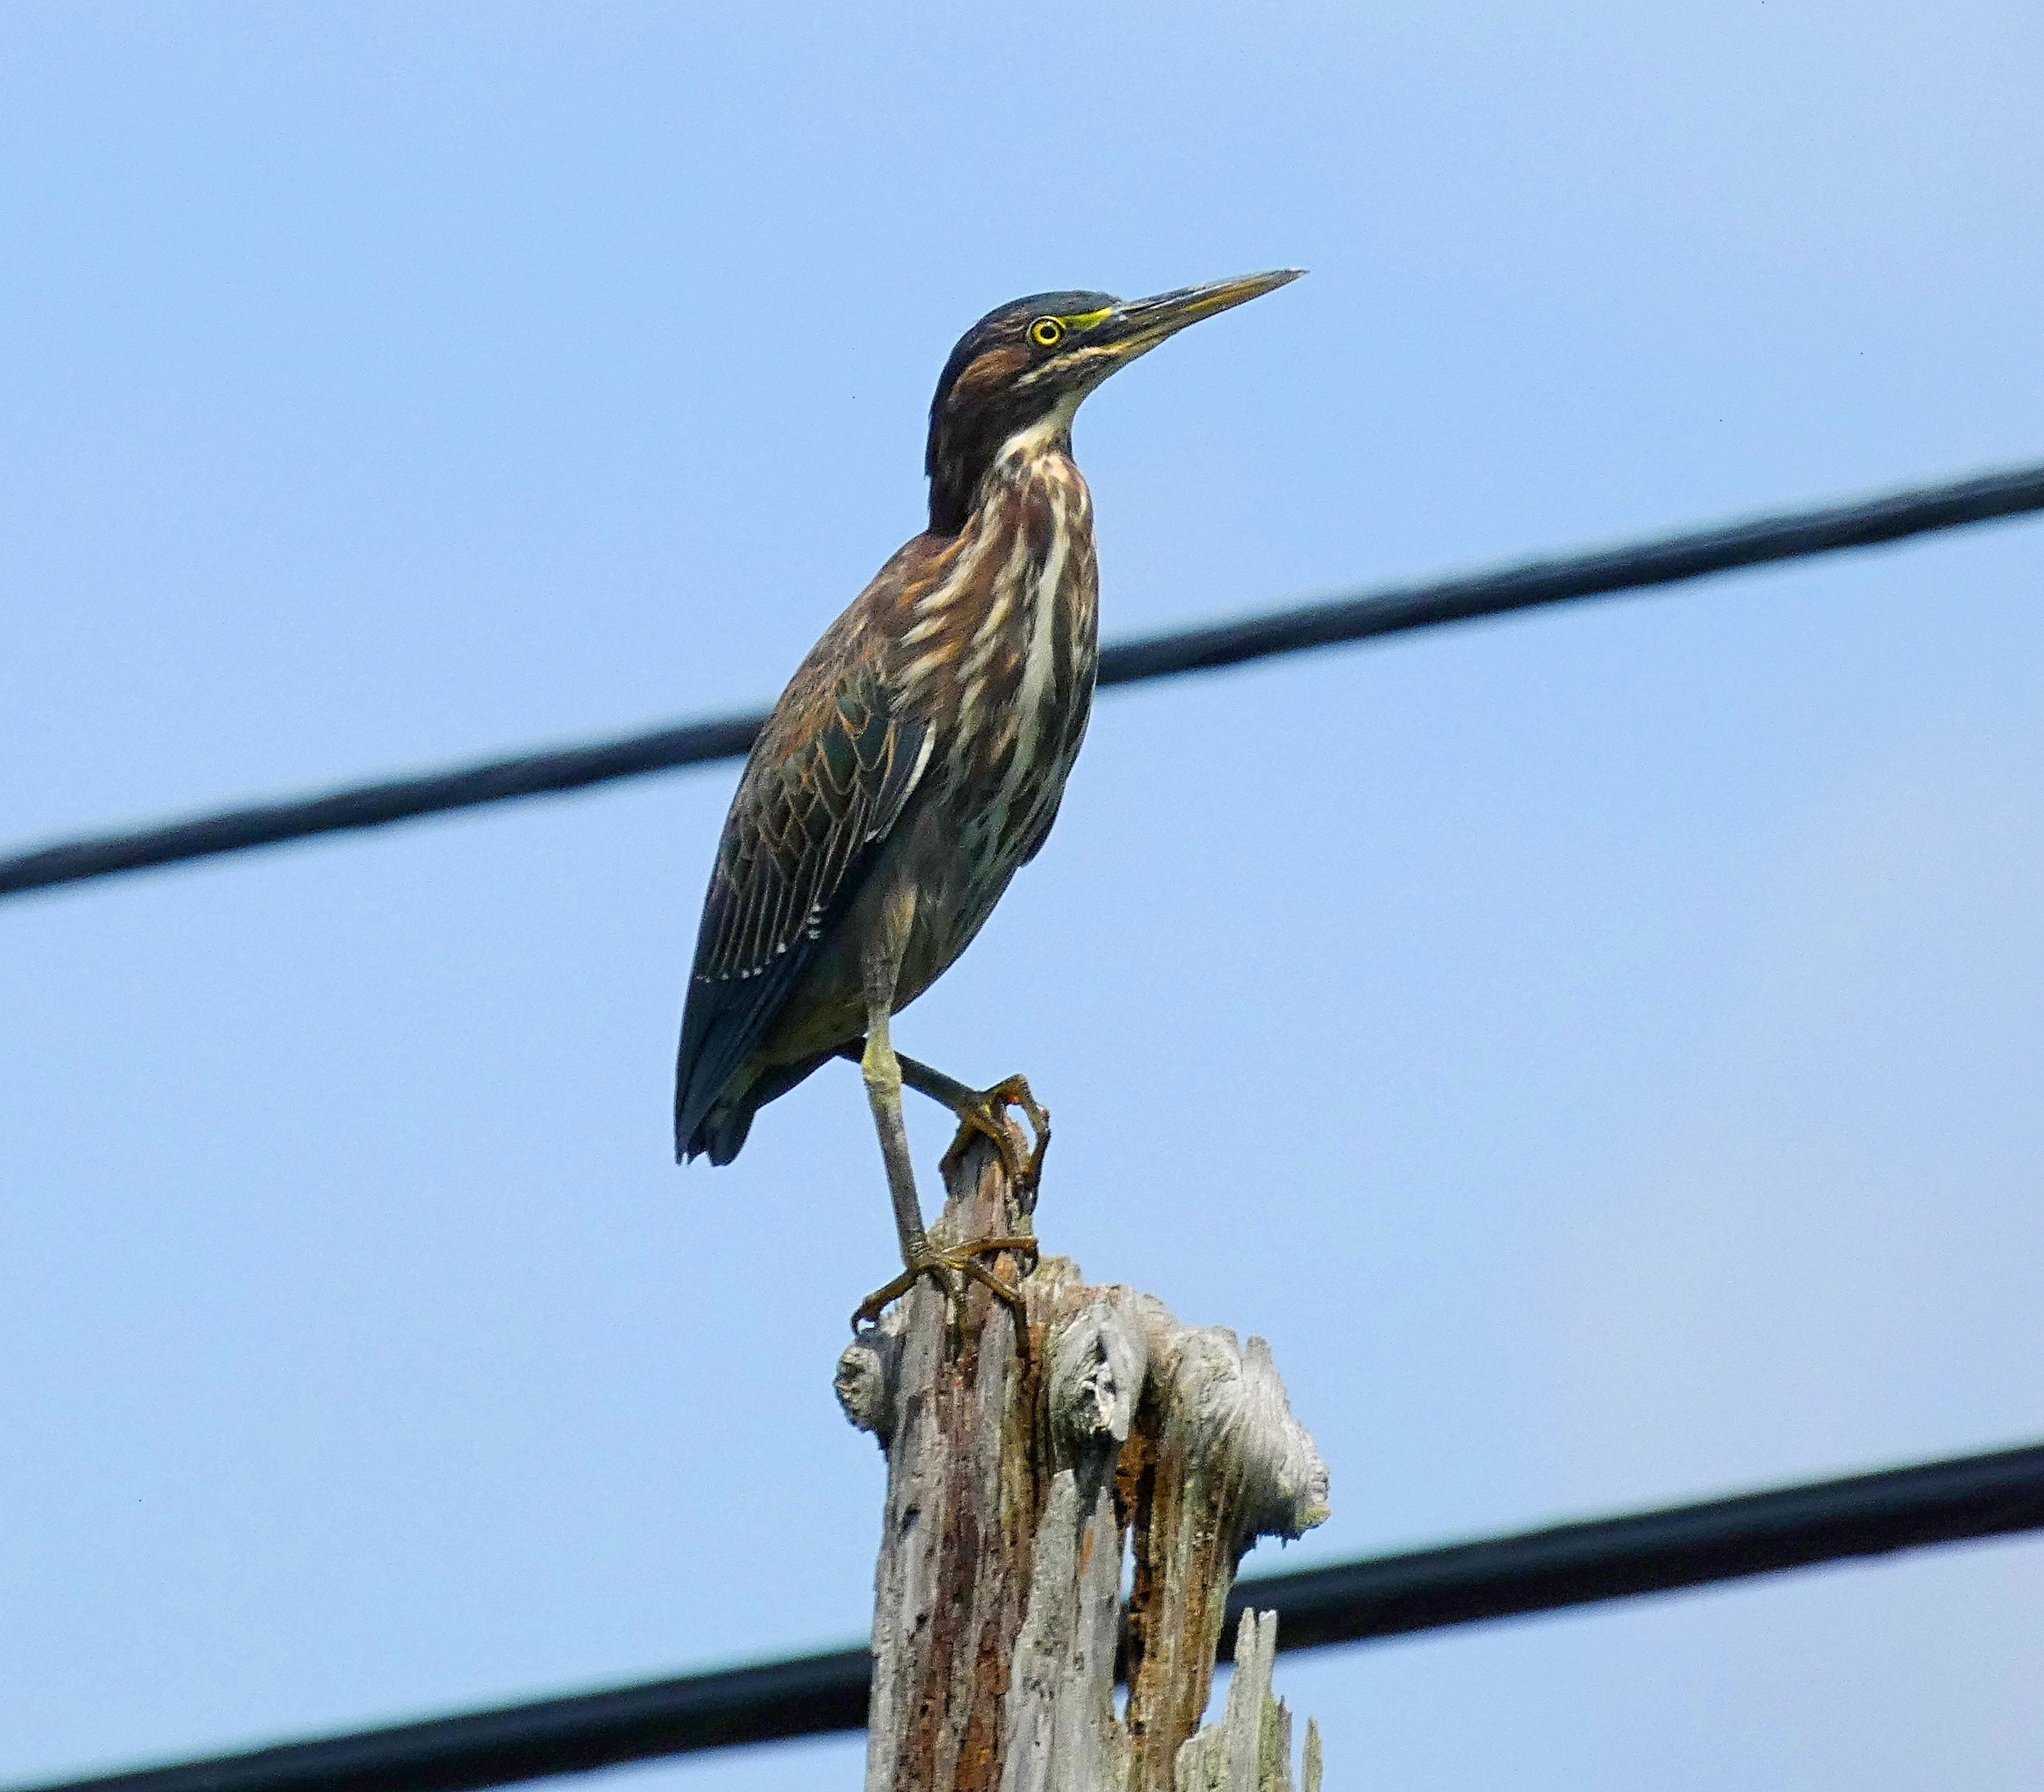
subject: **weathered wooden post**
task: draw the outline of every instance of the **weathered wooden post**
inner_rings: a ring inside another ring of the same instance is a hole
[[[1011,1310],[975,1284],[953,1315],[926,1282],[845,1350],[837,1369],[838,1396],[852,1422],[876,1436],[889,1461],[885,1521],[877,1572],[867,1792],[1290,1792],[1289,1717],[1269,1692],[1275,1618],[1245,1614],[1226,1721],[1198,1736],[1235,1566],[1259,1535],[1298,1536],[1326,1516],[1327,1473],[1311,1439],[1293,1418],[1266,1345],[1222,1329],[1184,1328],[1154,1299],[1124,1287],[1089,1288],[1070,1261],[1047,1257],[1020,1280],[1028,1318],[1020,1338]],[[953,1239],[1029,1232],[1033,1202],[1015,1191],[991,1148],[976,1140],[947,1160],[948,1205],[935,1233]],[[1319,1736],[1308,1726],[1306,1792],[1319,1792]],[[1130,1685],[1125,1714],[1114,1711],[1118,1656]],[[1135,1575],[1125,1616],[1120,1593],[1129,1548]]]

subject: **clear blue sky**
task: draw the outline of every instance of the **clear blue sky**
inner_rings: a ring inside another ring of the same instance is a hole
[[[990,304],[1046,286],[1141,292],[1277,264],[1311,278],[1171,344],[1091,401],[1078,442],[1097,500],[1109,633],[2044,455],[2042,20],[2033,4],[1832,4],[717,9],[634,5],[9,6],[0,26],[0,840],[14,840],[760,701],[920,515],[922,408],[953,338]],[[2044,526],[2015,523],[1904,549],[1104,698],[1056,835],[961,967],[901,1023],[903,1046],[976,1079],[1026,1069],[1058,1119],[1041,1225],[1097,1279],[1139,1282],[1189,1319],[1266,1334],[1334,1470],[1334,1518],[1290,1564],[2044,1435]],[[846,1313],[893,1250],[877,1157],[854,1073],[825,1074],[765,1115],[736,1167],[682,1173],[668,1161],[668,1081],[685,958],[729,777],[726,768],[6,904],[0,938],[0,1780],[54,1775],[840,1642],[865,1624],[881,1465],[829,1396]],[[1283,1663],[1282,1689],[1327,1725],[1333,1783],[1437,1790],[2033,1787],[2044,1758],[2044,1548],[2019,1543]],[[856,1783],[855,1742],[643,1770],[689,1792]]]

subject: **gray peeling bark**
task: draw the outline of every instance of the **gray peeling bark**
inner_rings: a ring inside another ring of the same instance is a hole
[[[1228,1722],[1193,1740],[1208,1699],[1227,1597],[1239,1560],[1259,1535],[1298,1536],[1326,1516],[1327,1473],[1311,1439],[1294,1419],[1265,1344],[1221,1329],[1181,1327],[1157,1300],[1123,1287],[1090,1288],[1070,1261],[1047,1257],[1022,1280],[1027,1325],[975,1284],[953,1313],[926,1282],[846,1349],[838,1368],[838,1395],[849,1418],[878,1438],[888,1459],[887,1498],[876,1584],[867,1792],[1266,1792],[1289,1786],[1289,1719],[1267,1691],[1274,1620],[1243,1634],[1262,1651],[1261,1675],[1239,1673]],[[1028,1231],[1030,1216],[988,1148],[977,1142],[947,1163],[949,1203],[935,1234],[953,1239]],[[1129,1694],[1125,1716],[1116,1717],[1114,1686],[1125,1631]],[[1132,1547],[1135,1575],[1124,1626],[1122,1568]],[[1309,1787],[1318,1781],[1316,1737],[1309,1742]]]

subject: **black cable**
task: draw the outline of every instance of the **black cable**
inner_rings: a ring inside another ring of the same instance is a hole
[[[1697,531],[1628,546],[1302,606],[1206,628],[1181,630],[1110,644],[1102,654],[1101,684],[1132,683],[1539,606],[1653,587],[1763,563],[1894,541],[1928,532],[2044,509],[2044,467],[2030,467],[1832,507]],[[560,750],[531,753],[117,834],[80,837],[0,858],[0,897],[326,833],[374,827],[404,819],[743,755],[763,718],[746,714]]]
[[[764,718],[751,715],[697,723],[572,748],[538,752],[271,804],[251,806],[125,833],[80,838],[0,859],[0,897],[325,834],[375,827],[409,818],[526,796],[559,792],[666,769],[739,757],[746,751]]]
[[[1278,1611],[1280,1650],[1315,1647],[1553,1610],[1927,1545],[2044,1530],[2044,1445],[2036,1445],[1248,1580],[1233,1591],[1222,1655],[1243,1608]],[[31,1789],[30,1792],[450,1792],[723,1747],[863,1728],[871,1672],[867,1651],[855,1648]]]
[[[1919,1547],[2044,1529],[2044,1444],[1976,1455],[1247,1581],[1236,1588],[1235,1603],[1279,1611],[1280,1650],[1365,1640],[1681,1588]]]

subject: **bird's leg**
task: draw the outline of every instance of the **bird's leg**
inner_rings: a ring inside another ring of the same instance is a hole
[[[954,1305],[962,1291],[960,1276],[977,1280],[1021,1315],[1024,1306],[1018,1291],[979,1261],[1001,1251],[1034,1250],[1034,1240],[1019,1237],[987,1238],[943,1248],[932,1246],[924,1228],[901,1107],[903,1068],[890,1045],[889,1023],[893,979],[889,974],[881,987],[868,974],[868,1031],[861,1062],[885,1165],[904,1266],[903,1273],[863,1301],[853,1317],[854,1329],[877,1319],[882,1310],[926,1274],[935,1279]]]
[[[930,1254],[901,1108],[902,1071],[889,1037],[889,1018],[883,1006],[874,1013],[860,1062],[879,1137],[893,1204],[902,1257],[911,1283]],[[875,1297],[883,1306],[893,1296]],[[953,1293],[948,1278],[940,1278]]]
[[[974,1136],[984,1136],[993,1143],[1011,1181],[1018,1189],[1033,1194],[1039,1184],[1043,1160],[1051,1134],[1048,1112],[1035,1100],[1026,1078],[1018,1073],[984,1091],[975,1091],[926,1064],[905,1057],[899,1059],[904,1083],[945,1105],[959,1119],[959,1131],[942,1163],[947,1173]],[[1034,1141],[1025,1159],[1019,1151],[1005,1115],[1010,1106],[1020,1109],[1029,1122]]]
[[[1011,1183],[1019,1189],[1033,1194],[1039,1184],[1043,1160],[1051,1136],[1050,1115],[1035,1099],[1025,1077],[1018,1073],[980,1091],[909,1055],[896,1054],[901,1083],[945,1105],[959,1120],[959,1131],[942,1161],[947,1174],[972,1137],[983,1136],[993,1142]],[[1030,1123],[1034,1141],[1026,1158],[1021,1153],[1004,1116],[1010,1107],[1020,1108]],[[841,1055],[863,1062],[859,1042],[844,1046]]]

